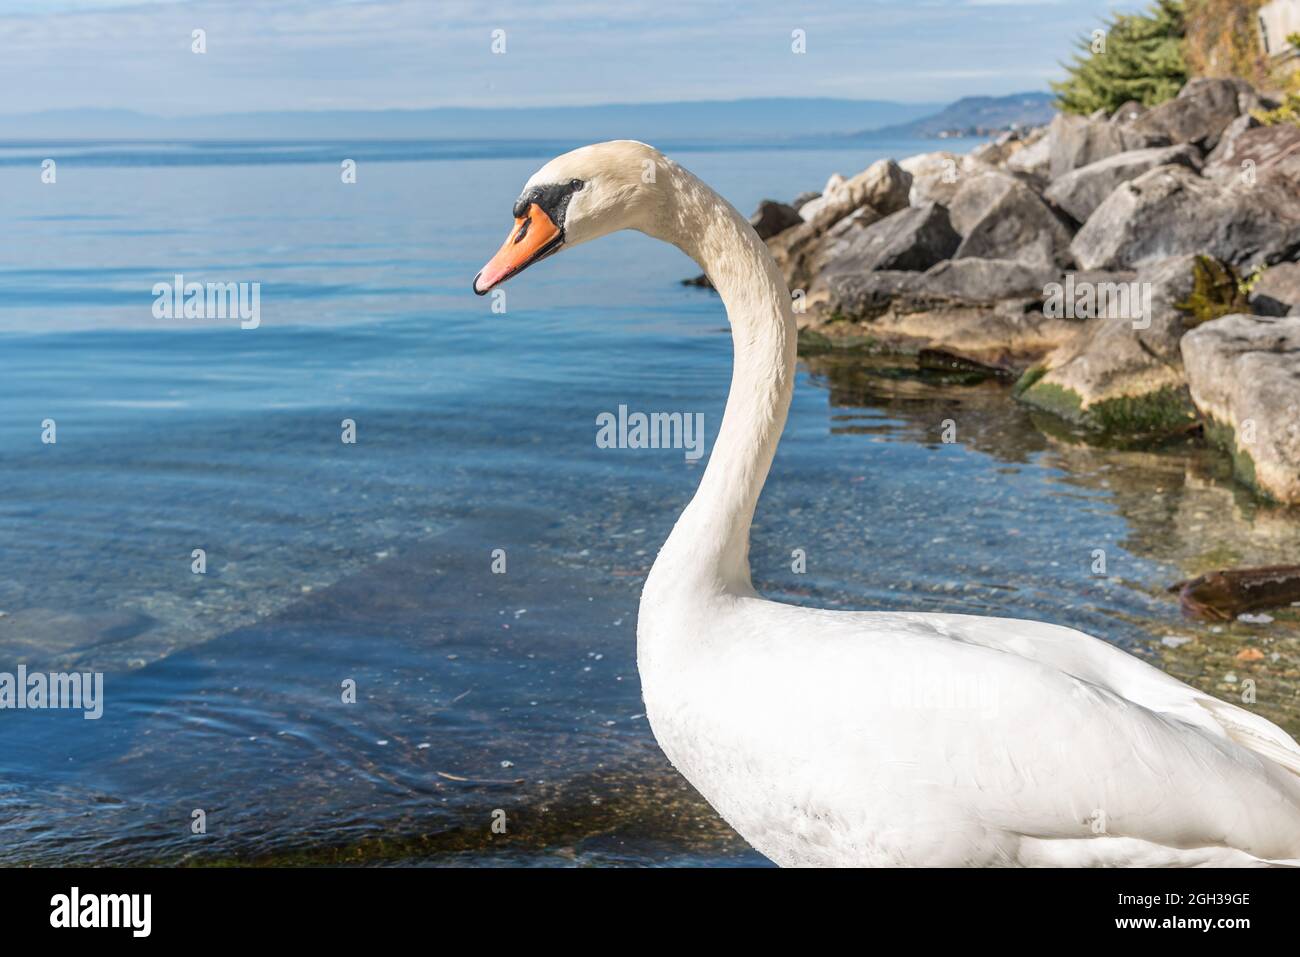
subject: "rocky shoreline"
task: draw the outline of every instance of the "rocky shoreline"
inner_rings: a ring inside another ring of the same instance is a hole
[[[801,351],[856,350],[935,354],[1017,379],[1009,394],[1103,440],[1148,444],[1197,430],[1231,457],[1236,478],[1268,501],[1300,505],[1300,125],[1260,125],[1251,112],[1272,105],[1242,80],[1196,79],[1175,98],[1152,108],[1127,103],[1112,115],[1057,115],[1048,126],[1003,135],[965,155],[940,151],[876,163],[848,179],[834,174],[823,190],[783,203],[765,199],[750,221],[786,275],[799,321]]]

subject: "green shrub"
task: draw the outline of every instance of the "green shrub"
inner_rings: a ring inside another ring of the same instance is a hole
[[[1082,37],[1078,42],[1080,52],[1066,68],[1069,75],[1065,81],[1052,84],[1062,111],[1087,115],[1099,109],[1113,112],[1128,101],[1137,101],[1148,106],[1173,98],[1187,81],[1189,75],[1182,45],[1186,30],[1183,2],[1179,0],[1158,0],[1146,13],[1116,15],[1108,25],[1103,48],[1095,50],[1093,36]]]

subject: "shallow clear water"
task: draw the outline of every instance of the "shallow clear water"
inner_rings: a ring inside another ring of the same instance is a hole
[[[503,237],[520,183],[563,144],[296,144],[23,146],[0,147],[0,180],[8,221],[0,253],[0,670],[104,670],[106,710],[99,722],[59,711],[0,711],[0,862],[697,864],[761,862],[665,764],[642,717],[633,643],[642,576],[701,473],[680,451],[598,449],[595,416],[618,409],[701,412],[711,440],[725,399],[731,351],[719,300],[676,281],[696,271],[678,252],[638,235],[620,235],[549,260],[509,286],[504,316],[469,291],[470,278]],[[1264,624],[1212,626],[1185,621],[1165,585],[1215,566],[1287,561],[1300,553],[1297,514],[1259,506],[1228,482],[1221,458],[1191,444],[1149,453],[1095,448],[1009,401],[1006,386],[927,374],[902,361],[818,356],[802,364],[789,424],[754,526],[755,583],[770,596],[824,606],[957,611],[1048,619],[1103,635],[1226,697],[1254,679],[1260,711],[1299,731],[1300,626],[1291,610]],[[864,149],[678,149],[678,157],[742,208],[819,186],[832,170],[851,174],[878,157],[933,149],[933,142]],[[192,280],[261,282],[261,324],[152,318],[152,286],[179,273]],[[57,183],[39,182],[39,159],[57,158]],[[340,159],[358,160],[358,183],[340,183]],[[56,420],[58,443],[41,443],[42,420]],[[207,574],[190,572],[194,548],[206,550]],[[190,833],[193,810],[207,812],[207,834]],[[1096,548],[1106,550],[1107,576],[1091,573]],[[356,422],[357,443],[340,441],[342,419]],[[807,552],[806,574],[791,571],[792,550]],[[506,574],[492,574],[493,550],[505,549]],[[357,683],[356,704],[340,700],[348,678]],[[491,832],[496,810],[505,811],[506,834]],[[1259,661],[1234,658],[1246,646],[1265,652]]]

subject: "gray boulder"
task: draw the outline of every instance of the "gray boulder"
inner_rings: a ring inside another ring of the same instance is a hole
[[[1171,145],[1171,141],[1166,134],[1134,131],[1133,124],[1126,125],[1061,113],[1054,118],[1049,129],[1051,148],[1049,167],[1050,178],[1054,180],[1074,170],[1122,152],[1151,147]]]
[[[1205,166],[1210,167],[1234,164],[1237,143],[1241,136],[1246,132],[1261,125],[1254,117],[1247,113],[1237,117],[1225,128],[1213,150],[1208,153],[1205,159]]]
[[[1044,305],[1046,315],[1082,319],[1077,335],[1048,356],[1040,366],[1030,370],[1016,387],[1019,399],[1085,427],[1112,434],[1135,435],[1162,435],[1186,430],[1197,421],[1183,373],[1179,344],[1191,318],[1178,306],[1192,298],[1198,257],[1190,255],[1158,262],[1136,274],[1071,274]]]
[[[1130,100],[1121,105],[1109,119],[1112,124],[1121,125],[1130,124],[1147,112],[1147,107],[1135,100]]]
[[[1040,300],[1048,284],[1061,278],[1058,271],[1045,267],[1036,268],[1013,260],[956,259],[939,262],[925,272],[886,270],[871,272],[844,272],[828,274],[829,302],[834,312],[847,318],[872,319],[892,309],[904,312],[921,312],[932,308],[958,306],[992,306],[1004,300]]]
[[[760,238],[765,240],[789,228],[804,223],[796,207],[766,199],[760,202],[758,208],[750,218],[750,222]]]
[[[1070,230],[1032,189],[1013,176],[1003,173],[988,173],[965,179],[954,196],[950,208],[951,222],[963,239],[953,258],[1017,259],[1036,265],[1064,263],[1069,257]]]
[[[1300,248],[1300,191],[1282,178],[1261,176],[1254,186],[1209,180],[1183,165],[1160,166],[1116,188],[1089,218],[1070,246],[1081,269],[1126,270],[1171,257],[1200,251],[1234,266],[1252,267],[1291,258]]]
[[[1241,130],[1229,140],[1226,133],[1220,148],[1212,154],[1205,168],[1205,176],[1226,182],[1232,180],[1249,185],[1262,178],[1277,177],[1290,180],[1292,191],[1300,192],[1300,127],[1293,124],[1276,124],[1272,126],[1254,126]]]
[[[1238,479],[1267,497],[1286,504],[1300,504],[1300,317],[1275,318],[1235,314],[1201,325],[1182,338],[1181,351],[1193,400],[1205,423],[1207,438],[1230,453]]]
[[[801,216],[821,233],[845,216],[862,206],[869,206],[883,215],[888,215],[907,206],[912,177],[890,158],[877,162],[842,184],[828,190],[819,198],[800,210]]]
[[[932,300],[965,303],[992,303],[1000,300],[1042,297],[1046,286],[1060,277],[1059,270],[1045,265],[1031,265],[1017,260],[995,259],[961,258],[938,263],[926,272],[915,288]]]
[[[1201,155],[1196,147],[1184,144],[1178,146],[1150,148],[1119,153],[1072,171],[1054,181],[1044,194],[1045,198],[1059,207],[1080,223],[1084,223],[1116,187],[1158,166],[1176,164],[1200,171]]]
[[[1300,262],[1288,262],[1269,267],[1254,284],[1249,294],[1249,304],[1256,314],[1271,316],[1300,316]]]
[[[790,288],[807,290],[816,275],[816,268],[821,258],[823,237],[846,216],[860,212],[859,221],[873,221],[907,207],[912,177],[892,160],[880,160],[849,180],[839,184],[828,183],[828,192],[800,209],[800,215],[806,221],[771,237],[768,245]]]
[[[929,203],[922,206],[903,209],[860,229],[839,248],[834,258],[828,258],[824,268],[827,273],[846,272],[867,272],[877,270],[925,270],[942,260],[948,259],[960,244],[961,238],[952,228],[947,210],[936,203]]]
[[[1153,107],[1133,121],[1128,128],[1133,134],[1167,138],[1172,144],[1191,143],[1208,151],[1214,148],[1226,127],[1241,114],[1241,98],[1252,91],[1248,83],[1234,79],[1198,78],[1188,82],[1176,98]]]
[[[1026,176],[1040,182],[1046,182],[1050,174],[1052,143],[1050,128],[1045,126],[1037,129],[1026,136],[1021,149],[1011,155],[1004,164],[1008,171]]]
[[[909,194],[909,202],[914,206],[921,206],[934,201],[948,206],[964,179],[974,172],[989,171],[991,167],[977,162],[968,156],[963,156],[947,151],[936,151],[909,157],[900,163],[900,168],[912,176],[912,183]]]

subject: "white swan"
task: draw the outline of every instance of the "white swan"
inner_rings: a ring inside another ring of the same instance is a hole
[[[760,599],[751,586],[747,549],[751,519],[787,415],[795,367],[796,329],[787,288],[763,243],[737,211],[692,174],[644,143],[618,141],[585,147],[554,159],[529,180],[514,209],[516,220],[504,246],[473,281],[480,295],[545,255],[623,229],[636,229],[681,248],[704,269],[725,302],[734,340],[734,373],[722,423],[699,488],[658,555],[643,590],[638,627],[638,661],[648,718],[658,742],[676,767],[748,842],[781,865],[1208,865],[1300,864],[1300,747],[1280,728],[1248,711],[1204,694],[1102,641],[1064,627],[1031,621],[956,615],[827,611]]]

